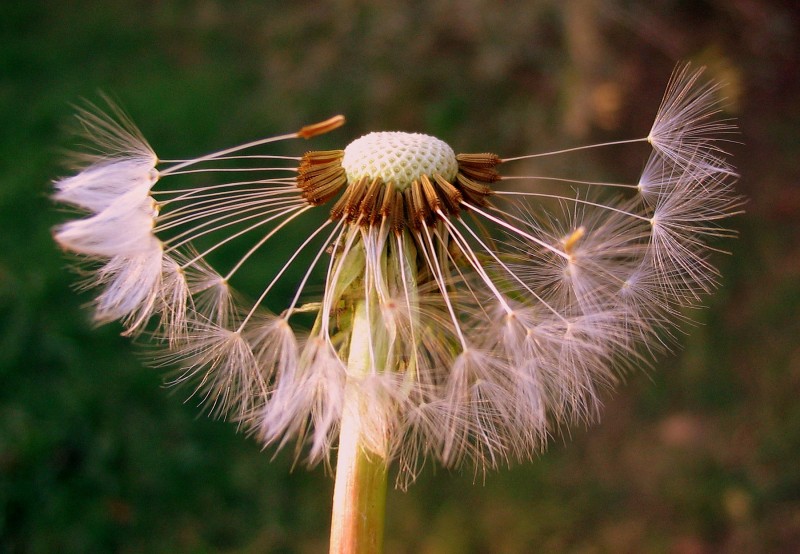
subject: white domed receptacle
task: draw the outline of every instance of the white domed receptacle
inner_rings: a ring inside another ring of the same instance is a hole
[[[458,169],[458,165],[455,153],[448,144],[432,136],[417,133],[395,132],[373,132],[353,141],[345,148],[342,165],[346,173],[348,183],[355,183],[365,177],[372,179],[379,177],[386,183],[393,182],[398,190],[404,190],[423,175],[431,176],[438,174],[448,181],[455,179]]]

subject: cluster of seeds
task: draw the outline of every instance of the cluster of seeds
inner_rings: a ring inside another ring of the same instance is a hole
[[[97,147],[75,175],[55,182],[55,199],[75,207],[82,215],[54,230],[59,245],[87,260],[98,322],[121,320],[128,334],[150,333],[164,352],[161,362],[182,367],[177,382],[189,381],[214,412],[237,419],[266,444],[296,443],[312,462],[328,457],[345,421],[358,421],[364,447],[387,460],[399,460],[401,475],[411,479],[429,456],[451,467],[472,460],[480,469],[536,454],[561,425],[596,417],[601,389],[614,383],[624,368],[646,364],[648,355],[662,350],[685,312],[716,286],[718,275],[710,261],[710,240],[732,235],[718,224],[737,212],[740,200],[732,190],[736,175],[717,139],[733,129],[718,117],[717,88],[686,67],[674,75],[648,136],[628,141],[650,149],[639,180],[606,184],[544,175],[501,175],[498,169],[537,155],[509,158],[487,153],[457,154],[444,142],[428,135],[394,132],[369,133],[340,150],[311,151],[299,157],[239,152],[288,139],[308,139],[341,126],[341,116],[282,135],[187,160],[160,161],[136,128],[120,113],[84,112],[79,118]],[[266,272],[254,301],[234,292],[231,282],[247,266]],[[253,257],[278,241],[293,240],[295,248],[277,263],[251,264]],[[234,252],[237,260],[221,271],[211,263],[217,251]],[[567,185],[564,193],[543,193],[530,186],[542,181]],[[544,206],[555,198],[562,210],[551,214]],[[320,215],[311,230],[295,223]],[[592,195],[599,188],[621,191],[622,195]],[[580,147],[550,154],[579,155]],[[276,293],[279,287],[292,291],[286,299]],[[266,309],[267,299],[283,309]]]

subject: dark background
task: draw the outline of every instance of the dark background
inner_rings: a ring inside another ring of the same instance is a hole
[[[324,552],[326,548],[332,479],[319,467],[310,471],[236,433],[235,425],[202,417],[184,390],[165,389],[162,375],[144,366],[136,348],[112,325],[93,330],[85,304],[91,296],[70,290],[76,279],[50,237],[50,227],[65,217],[48,199],[50,180],[64,174],[61,151],[75,144],[65,131],[75,103],[104,91],[119,99],[162,157],[183,157],[287,130],[340,112],[348,115],[348,126],[332,137],[343,145],[368,130],[410,130],[435,134],[461,151],[491,151],[512,155],[646,134],[670,72],[679,60],[707,65],[709,76],[726,82],[729,111],[741,127],[741,144],[729,145],[742,175],[739,191],[749,197],[746,214],[732,221],[741,238],[724,245],[733,255],[716,257],[723,283],[675,353],[658,361],[654,369],[633,374],[606,401],[601,423],[557,437],[539,460],[479,478],[429,468],[409,491],[388,493],[387,553],[532,552],[795,552],[800,550],[800,223],[800,56],[800,15],[796,2],[659,0],[652,2],[573,0],[563,2],[415,1],[402,3],[164,1],[4,1],[0,6],[0,552]],[[571,166],[589,178],[635,178],[643,160],[609,151],[592,152]]]

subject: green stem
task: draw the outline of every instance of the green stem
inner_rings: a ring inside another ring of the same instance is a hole
[[[364,428],[362,417],[370,412],[357,386],[346,386],[339,440],[336,477],[333,503],[330,548],[330,554],[379,554],[382,550],[387,480],[387,467],[386,460],[366,449],[363,438]],[[348,374],[355,376],[365,374],[369,368],[370,344],[371,331],[364,303],[357,304],[354,314],[348,359]]]

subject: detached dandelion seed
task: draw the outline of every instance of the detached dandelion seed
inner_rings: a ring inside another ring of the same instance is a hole
[[[719,140],[734,127],[718,118],[717,86],[687,66],[675,72],[647,137],[541,154],[505,158],[492,153],[458,154],[439,138],[417,133],[375,132],[356,139],[341,150],[310,150],[297,157],[251,153],[266,144],[314,137],[342,126],[341,116],[285,134],[187,160],[160,161],[130,121],[116,107],[106,114],[92,106],[78,116],[95,147],[76,175],[56,181],[54,198],[85,214],[54,229],[56,242],[85,260],[91,269],[88,286],[99,290],[94,306],[97,322],[121,321],[126,334],[150,336],[163,353],[158,362],[183,368],[174,381],[187,383],[213,414],[230,417],[267,445],[290,446],[310,463],[325,462],[338,450],[331,550],[337,552],[379,550],[382,530],[382,503],[389,464],[397,461],[399,486],[411,484],[427,459],[455,469],[466,465],[480,472],[535,455],[561,426],[597,418],[601,390],[614,384],[620,371],[647,363],[650,356],[669,346],[672,330],[718,281],[708,240],[733,235],[718,225],[738,210],[741,200],[732,192],[736,177]],[[542,176],[506,175],[519,160],[547,155],[578,156],[584,148],[610,147],[624,143],[642,143],[644,168],[639,182],[607,183]],[[275,244],[293,240],[296,248],[263,279],[263,289],[248,301],[230,283]],[[565,187],[562,193],[543,194],[526,187],[505,188],[512,178],[515,184],[544,180]],[[316,214],[319,224],[312,232],[298,238],[295,223]],[[283,306],[271,312],[277,287],[295,291]],[[214,263],[218,252],[238,252],[236,260],[223,268]],[[544,206],[555,199],[563,209],[550,214]]]

